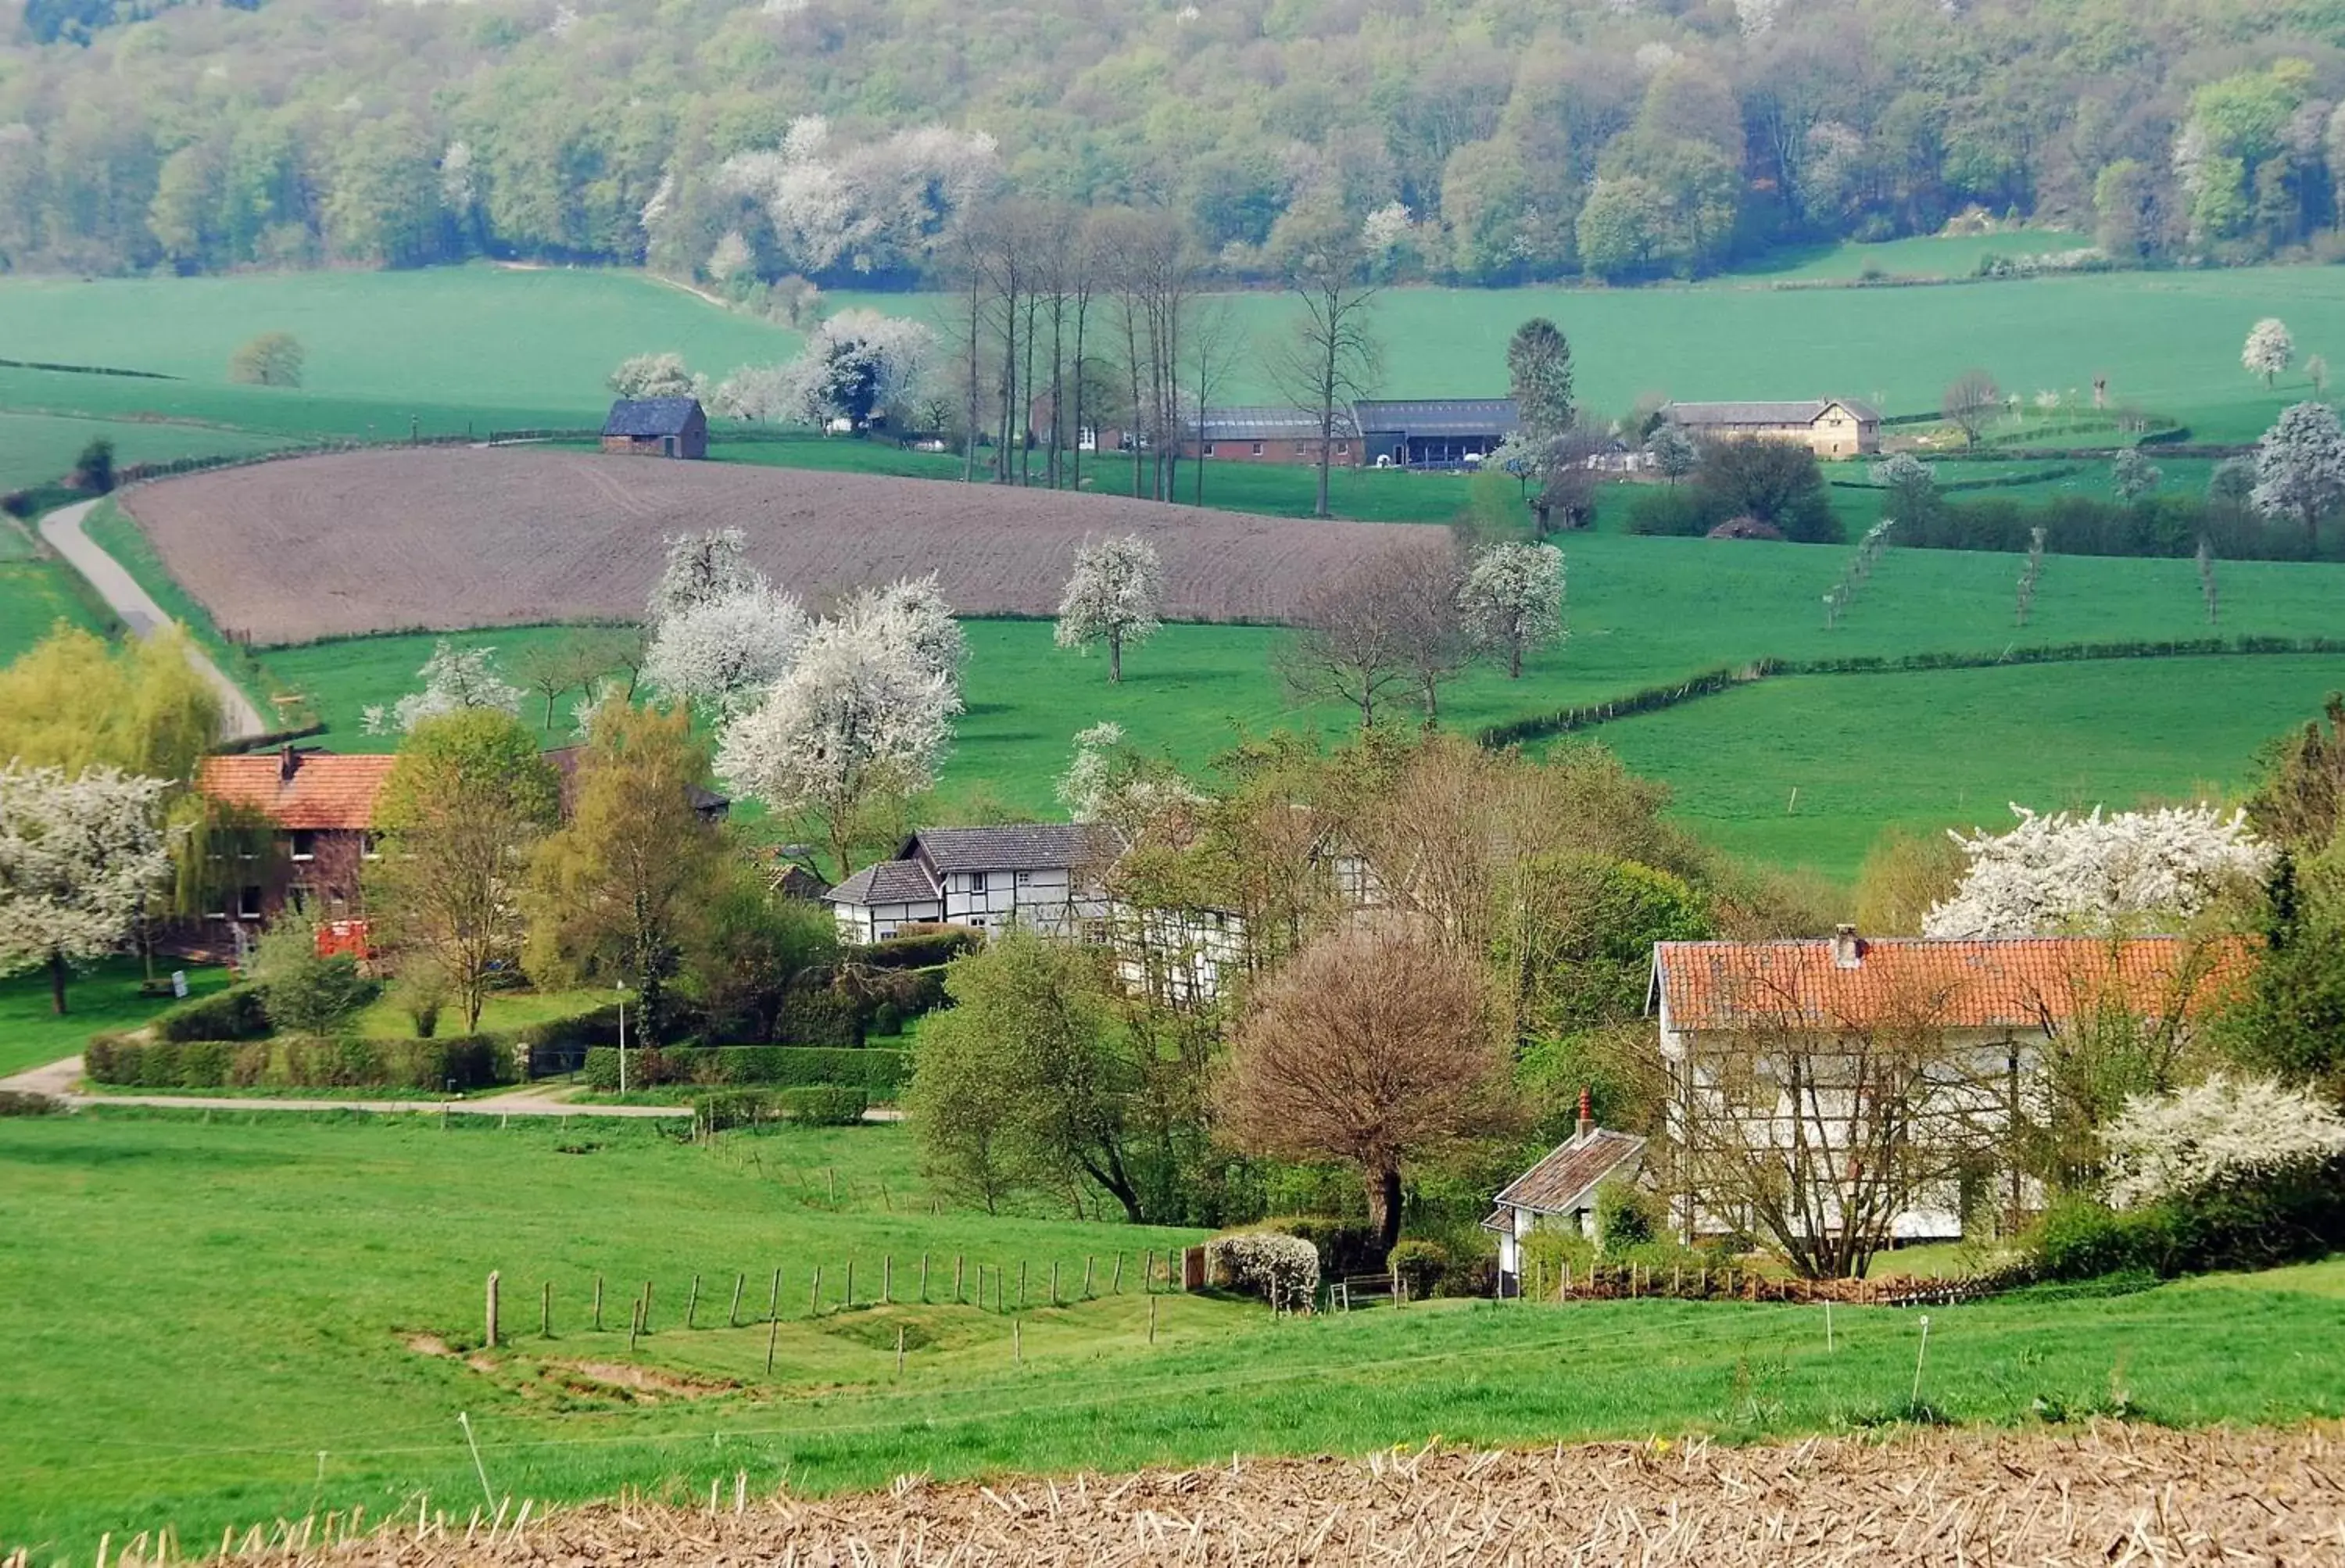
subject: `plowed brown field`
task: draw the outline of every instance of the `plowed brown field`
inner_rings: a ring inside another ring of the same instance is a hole
[[[937,572],[950,600],[963,615],[1052,615],[1077,545],[1088,534],[1139,533],[1154,543],[1164,562],[1169,619],[1279,621],[1310,582],[1397,540],[1426,536],[1403,525],[1284,520],[1090,495],[727,463],[668,462],[542,449],[437,449],[336,454],[199,473],[141,488],[124,498],[173,575],[221,625],[269,644],[400,629],[438,629],[637,616],[661,564],[663,535],[728,524],[746,530],[756,564],[807,602],[908,573]]]

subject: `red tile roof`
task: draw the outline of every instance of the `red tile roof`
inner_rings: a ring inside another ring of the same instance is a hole
[[[2236,942],[2208,944],[2178,936],[2119,939],[2085,937],[1970,940],[1909,938],[1858,939],[1855,965],[1836,963],[1833,940],[1660,943],[1656,945],[1654,992],[1674,1030],[1722,1030],[1755,1023],[1857,1026],[1898,1017],[1958,1028],[2037,1028],[2112,993],[2146,1016],[2161,1016],[2184,988],[2189,1010],[2202,1011],[2246,965],[2246,949]]]
[[[215,799],[256,808],[286,830],[364,830],[371,827],[377,798],[396,759],[390,755],[346,755],[307,750],[296,752],[290,778],[286,777],[286,759],[281,752],[207,758],[198,777],[198,789]]]
[[[1492,1201],[1502,1207],[1527,1208],[1538,1213],[1555,1214],[1570,1211],[1599,1184],[1624,1167],[1632,1169],[1648,1145],[1645,1138],[1599,1128],[1558,1146],[1500,1192]]]

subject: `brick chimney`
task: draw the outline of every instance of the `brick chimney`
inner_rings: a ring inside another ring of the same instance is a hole
[[[1583,1085],[1579,1095],[1577,1131],[1578,1141],[1584,1143],[1591,1137],[1597,1127],[1592,1114],[1592,1097],[1589,1086]]]
[[[292,744],[287,743],[280,748],[279,766],[279,784],[291,782],[301,764],[299,753]]]
[[[1855,969],[1862,966],[1863,944],[1853,924],[1842,923],[1835,926],[1832,940],[1832,956],[1835,966],[1842,969]]]

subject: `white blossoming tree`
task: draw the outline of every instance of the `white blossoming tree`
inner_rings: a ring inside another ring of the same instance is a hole
[[[2244,368],[2263,380],[2268,388],[2274,384],[2278,376],[2288,369],[2294,357],[2293,336],[2279,318],[2265,318],[2254,324],[2244,341],[2241,359]]]
[[[2041,815],[2014,804],[2020,826],[2005,833],[1951,834],[1970,862],[1954,895],[1931,910],[1923,920],[1924,935],[1944,938],[1991,938],[2168,928],[2186,922],[2227,889],[2264,875],[2272,852],[2250,832],[2243,812],[2226,814],[2206,804],[2136,812]]]
[[[2156,492],[2163,478],[2162,471],[2137,447],[2127,447],[2120,450],[2113,460],[2111,476],[2113,493],[2119,501],[2130,504],[2145,499]]]
[[[770,379],[736,377],[737,385],[756,390],[747,395],[735,394],[746,418],[824,425],[838,418],[859,433],[910,402],[916,388],[937,357],[936,334],[922,322],[858,309],[842,311],[820,322],[809,332],[803,351]]]
[[[2166,1095],[2132,1097],[2106,1130],[2110,1177],[2108,1198],[2114,1207],[2127,1208],[2171,1198],[2189,1197],[2224,1185],[2265,1179],[2345,1156],[2345,1118],[2310,1090],[2285,1086],[2266,1079],[2215,1074],[2202,1084]]]
[[[1645,451],[1652,459],[1655,468],[1674,484],[1691,473],[1700,462],[1700,450],[1682,427],[1671,421],[1664,420],[1653,429],[1645,444]]]
[[[787,673],[810,630],[810,621],[796,599],[758,577],[722,596],[689,604],[663,619],[649,640],[642,677],[655,690],[721,720],[756,702]]]
[[[966,637],[949,601],[944,597],[937,574],[901,578],[878,588],[863,590],[851,596],[842,607],[838,618],[904,651],[919,670],[941,677],[958,692],[967,655]]]
[[[1481,650],[1507,660],[1510,678],[1520,677],[1525,653],[1561,639],[1565,633],[1562,612],[1566,587],[1566,563],[1562,551],[1550,545],[1509,542],[1488,545],[1475,553],[1459,590],[1459,601],[1469,632]]]
[[[1074,752],[1068,769],[1056,783],[1055,796],[1077,823],[1112,822],[1134,827],[1171,805],[1199,802],[1203,799],[1168,764],[1152,765],[1128,748],[1122,726],[1105,720],[1080,731],[1073,737]]]
[[[608,379],[608,384],[615,395],[628,399],[696,395],[698,384],[680,354],[672,351],[635,355],[623,361]]]
[[[662,574],[649,597],[645,623],[654,631],[669,616],[689,606],[728,596],[763,581],[746,557],[746,535],[739,528],[723,528],[665,538],[665,555]]]
[[[1084,647],[1102,642],[1108,649],[1110,683],[1121,683],[1121,657],[1125,647],[1151,637],[1160,628],[1163,568],[1156,550],[1143,539],[1135,535],[1086,541],[1077,551],[1073,573],[1065,586],[1054,636],[1060,647]]]
[[[72,776],[56,768],[28,768],[13,761],[0,769],[0,974],[46,968],[55,1013],[66,1013],[69,971],[117,949],[169,871],[168,847],[158,808],[167,782],[100,766]]]
[[[2251,504],[2260,514],[2291,516],[2304,524],[2309,546],[2317,550],[2320,523],[2345,503],[2345,429],[2334,410],[2325,403],[2306,402],[2287,408],[2259,444]]]
[[[418,672],[423,689],[401,697],[393,705],[370,704],[361,712],[361,728],[369,735],[405,734],[423,719],[465,709],[494,709],[518,715],[523,695],[521,688],[504,681],[495,663],[493,647],[458,647],[443,637],[437,642],[434,652]]]
[[[791,669],[760,703],[723,730],[716,770],[732,787],[785,818],[810,819],[821,825],[838,878],[847,877],[858,831],[875,805],[926,789],[949,745],[960,700],[945,677],[919,667],[908,650],[883,637],[872,626],[826,620],[810,634]]]

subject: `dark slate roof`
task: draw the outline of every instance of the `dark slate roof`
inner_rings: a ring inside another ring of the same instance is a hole
[[[1485,398],[1481,399],[1361,400],[1353,404],[1355,421],[1361,430],[1426,435],[1509,434],[1520,425],[1515,402],[1511,398]]]
[[[922,850],[939,871],[1024,871],[1075,868],[1091,859],[1091,830],[1079,824],[1041,824],[920,829],[904,849],[906,857]]]
[[[1597,1128],[1583,1139],[1577,1136],[1549,1153],[1497,1195],[1493,1202],[1499,1206],[1520,1207],[1545,1214],[1566,1213],[1585,1206],[1583,1201],[1603,1180],[1641,1156],[1647,1145],[1646,1138]]]
[[[1199,420],[1199,438],[1208,441],[1316,440],[1319,433],[1318,415],[1308,410],[1274,404],[1203,408]],[[1352,415],[1347,411],[1338,410],[1333,422],[1335,437],[1347,440],[1355,434]]]
[[[923,864],[910,860],[883,860],[857,872],[822,896],[829,902],[863,907],[882,904],[934,902],[943,896]]]
[[[1662,411],[1664,416],[1678,423],[1696,426],[1767,424],[1772,425],[1810,424],[1834,402],[1847,409],[1863,422],[1879,422],[1880,412],[1866,404],[1850,399],[1832,398],[1782,402],[1670,402]]]
[[[602,432],[605,436],[653,437],[682,434],[686,430],[693,417],[702,412],[698,400],[689,397],[659,397],[641,399],[623,399],[614,402]]]
[[[544,759],[557,773],[561,807],[565,817],[574,809],[578,773],[586,748],[583,746],[570,746],[549,749],[543,754]],[[722,817],[729,812],[730,800],[728,797],[696,784],[687,787],[687,797],[695,813],[705,817]]]

